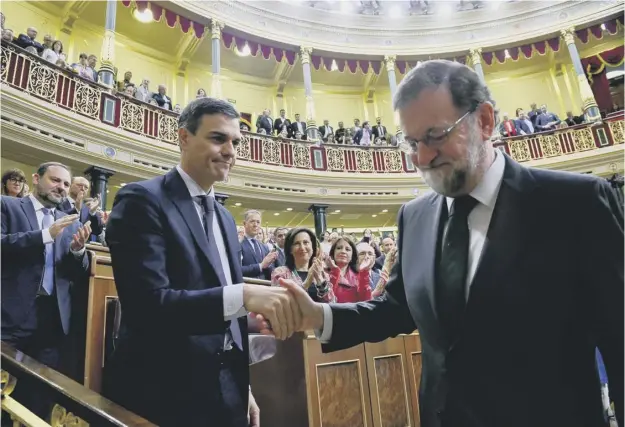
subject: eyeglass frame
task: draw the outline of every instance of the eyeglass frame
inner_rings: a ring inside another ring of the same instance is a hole
[[[17,177],[11,177],[6,180],[8,181],[19,184],[21,183],[22,184],[26,183],[26,179],[25,178]]]
[[[433,138],[430,136],[433,129],[430,129],[425,137],[420,140],[412,139],[408,142],[405,141],[404,144],[408,146],[411,153],[416,152],[417,146],[419,142],[423,142],[428,148],[440,148],[446,141],[452,131],[466,118],[470,115],[475,112],[481,103],[477,103],[473,106],[463,115],[450,126],[446,129],[442,129],[442,135],[435,137],[435,142],[433,143],[429,141]]]

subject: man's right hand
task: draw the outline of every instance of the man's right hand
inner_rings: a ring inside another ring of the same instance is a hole
[[[279,281],[281,287],[288,290],[294,297],[301,313],[301,322],[297,327],[297,331],[304,331],[312,329],[322,330],[324,325],[323,307],[321,303],[314,302],[310,297],[307,291],[293,281],[294,280],[281,279]]]
[[[264,325],[266,330],[270,324],[273,336],[281,340],[285,340],[298,330],[299,325],[302,323],[301,314],[294,297],[287,289],[276,287],[270,287],[259,285],[252,285],[244,284],[243,293],[243,301],[245,309],[257,315],[261,315],[264,320],[269,322],[269,325]]]
[[[268,268],[270,265],[274,263],[278,256],[278,255],[277,251],[272,251],[265,257],[261,263],[261,268],[264,269]]]
[[[60,234],[62,233],[64,229],[70,225],[76,220],[78,219],[78,214],[72,215],[67,215],[55,221],[49,228],[50,236],[54,239]]]

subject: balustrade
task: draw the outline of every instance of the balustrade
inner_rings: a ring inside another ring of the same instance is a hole
[[[91,82],[25,51],[16,46],[3,41],[0,59],[0,81],[4,84],[63,109],[104,124],[171,145],[171,150],[177,150],[178,114],[144,103],[97,83]],[[316,171],[391,174],[416,172],[409,155],[395,147],[367,147],[332,144],[317,145],[309,142],[244,132],[244,138],[237,148],[237,155],[240,160],[274,166]],[[523,162],[572,154],[624,143],[624,123],[621,115],[607,118],[603,123],[596,125],[583,125],[525,136],[506,138],[495,142],[495,146],[502,150],[519,162]]]

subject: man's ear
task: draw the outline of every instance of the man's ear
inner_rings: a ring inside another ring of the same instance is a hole
[[[37,185],[39,182],[40,176],[36,173],[32,175],[32,181],[33,185]]]
[[[185,128],[179,128],[178,130],[178,134],[179,146],[181,150],[182,151],[185,147],[186,149],[187,140],[189,133],[189,131]]]
[[[493,105],[489,102],[483,102],[478,108],[477,113],[483,140],[488,140],[492,135],[494,130],[495,122]]]

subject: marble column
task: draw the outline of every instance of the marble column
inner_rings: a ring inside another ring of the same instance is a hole
[[[577,80],[582,100],[582,108],[588,122],[594,122],[601,121],[600,112],[595,99],[591,88],[589,84],[581,62],[580,56],[575,43],[575,37],[574,28],[561,30],[561,35],[566,44],[577,76]]]
[[[105,31],[102,45],[100,69],[99,70],[99,81],[103,84],[110,87],[114,86],[114,62],[115,40],[116,18],[117,0],[106,0]]]
[[[317,237],[321,240],[321,239],[327,228],[327,208],[330,206],[323,204],[313,204],[307,209],[314,214],[313,215],[315,228],[315,233]]]
[[[393,101],[397,90],[397,81],[395,73],[395,69],[396,55],[385,55],[384,60],[388,76],[389,85],[391,97],[391,106],[393,105]],[[393,121],[396,128],[396,132],[400,133],[399,118],[398,114],[393,114]]]
[[[474,48],[470,49],[469,53],[473,67],[475,71],[478,75],[481,81],[485,84],[485,78],[483,69],[482,64],[482,56],[481,58],[482,48]]]
[[[220,205],[225,206],[225,203],[229,197],[229,195],[223,193],[219,193],[215,192],[214,195],[215,199]]]
[[[310,56],[313,50],[311,47],[300,47],[300,54],[303,70],[306,104],[306,116],[307,128],[306,132],[308,140],[315,141],[319,139],[318,131],[315,119],[315,111],[312,90],[312,82],[311,71]]]
[[[100,205],[103,210],[106,210],[107,202],[107,188],[108,180],[113,174],[114,176],[114,171],[100,167],[96,166],[91,166],[83,172],[90,177],[91,185],[91,197],[99,196],[101,201]]]
[[[212,47],[211,45],[212,55],[212,69],[211,96],[214,98],[222,98],[222,89],[220,75],[220,60],[221,38],[221,31],[224,26],[222,23],[214,19],[211,22],[211,33],[212,31],[211,39]]]

